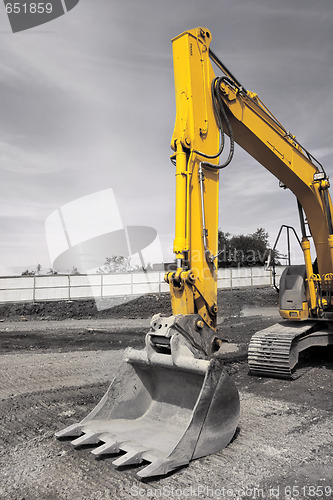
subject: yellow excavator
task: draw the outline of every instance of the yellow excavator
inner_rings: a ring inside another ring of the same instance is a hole
[[[164,475],[194,459],[219,451],[230,443],[238,427],[240,406],[237,388],[224,369],[224,356],[227,350],[226,344],[217,335],[218,206],[219,173],[232,159],[235,141],[247,151],[294,193],[297,199],[301,223],[305,266],[288,266],[283,274],[280,283],[280,311],[283,318],[291,320],[254,334],[249,347],[249,366],[252,373],[279,376],[291,376],[297,361],[299,352],[311,345],[328,345],[332,340],[330,333],[330,317],[333,311],[333,247],[332,206],[329,194],[329,181],[322,166],[283,127],[255,94],[246,90],[210,49],[211,32],[204,28],[197,28],[185,32],[173,39],[173,51],[176,99],[176,121],[171,143],[176,180],[176,209],[174,250],[177,266],[176,270],[167,273],[165,279],[169,283],[173,316],[165,317],[158,314],[153,317],[144,350],[127,349],[119,373],[100,402],[86,418],[56,433],[57,438],[74,436],[73,446],[96,445],[92,452],[96,457],[123,453],[112,462],[117,467],[143,463],[137,475],[141,478]],[[312,263],[304,213],[315,245],[317,256],[315,267]],[[220,165],[219,160],[226,144],[225,133],[230,137],[225,161]],[[224,74],[219,77],[214,76],[213,64]]]

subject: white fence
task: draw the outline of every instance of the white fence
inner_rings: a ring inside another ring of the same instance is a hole
[[[0,277],[0,302],[17,302],[24,301],[33,302],[55,300],[100,299],[117,296],[128,296],[143,295],[149,293],[161,293],[169,291],[169,286],[164,281],[164,272],[150,272],[146,273],[120,274],[68,275]],[[262,268],[231,268],[218,270],[218,288],[229,289],[251,287],[269,286],[273,284],[272,271],[266,271]],[[276,278],[277,284],[284,267],[280,266],[276,268],[277,274]]]

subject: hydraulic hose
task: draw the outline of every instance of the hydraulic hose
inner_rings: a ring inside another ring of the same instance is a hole
[[[226,123],[230,139],[230,147],[228,157],[224,163],[217,165],[207,162],[202,162],[202,166],[207,168],[211,168],[219,170],[226,167],[231,161],[233,157],[234,153],[234,137],[231,125],[225,110],[223,100],[221,96],[220,87],[220,83],[224,81],[225,77],[217,77],[212,81],[211,88],[212,99],[214,111],[221,137],[220,142],[220,147],[218,152],[213,155],[209,155],[200,151],[194,150],[195,153],[200,155],[208,159],[213,159],[219,157],[222,153],[224,149],[225,143],[223,124],[223,118]]]

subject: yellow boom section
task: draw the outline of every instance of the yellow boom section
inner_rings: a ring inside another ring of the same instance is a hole
[[[324,277],[333,272],[333,243],[331,215],[332,211],[332,205],[328,189],[329,183],[325,173],[320,171],[318,167],[305,153],[302,148],[295,140],[274,118],[260,101],[256,94],[245,92],[227,80],[221,82],[220,88],[227,110],[228,117],[232,127],[235,141],[294,193],[305,212],[314,242],[317,255],[319,274]],[[314,286],[311,282],[312,268],[307,239],[303,236],[302,246],[304,254],[310,291],[314,292]],[[312,296],[312,307],[314,301]]]
[[[230,113],[229,117],[233,130],[235,141],[255,158],[293,192],[301,204],[306,214],[309,223],[316,248],[320,273],[332,272],[332,257],[329,243],[330,237],[324,198],[324,193],[329,187],[327,179],[316,179],[315,174],[319,173],[318,167],[306,156],[301,147],[297,144],[292,136],[286,134],[285,130],[279,126],[277,122],[270,118],[255,94],[239,92],[230,85],[224,81],[221,85],[221,90]]]

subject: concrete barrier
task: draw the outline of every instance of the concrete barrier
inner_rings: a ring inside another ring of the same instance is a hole
[[[164,282],[164,272],[159,272],[112,274],[70,275],[0,277],[0,302],[25,302],[57,300],[96,299],[118,296],[136,296],[151,293],[159,294],[169,291],[168,284]],[[231,268],[218,270],[218,289],[231,289],[269,286],[273,284],[272,272],[258,267],[252,268]],[[276,268],[276,281],[278,282],[284,267],[280,266]]]

